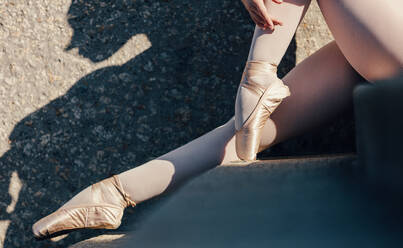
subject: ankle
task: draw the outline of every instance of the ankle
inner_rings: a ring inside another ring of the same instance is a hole
[[[278,80],[280,80],[277,76],[277,64],[271,63],[266,61],[256,60],[249,60],[251,61],[247,61],[244,70],[241,81],[241,83],[250,83],[252,82],[261,86],[266,87],[270,85],[272,83]]]

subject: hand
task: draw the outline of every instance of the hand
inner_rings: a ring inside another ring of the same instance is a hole
[[[253,21],[261,28],[265,30],[267,29],[274,30],[274,26],[277,25],[282,25],[283,23],[277,19],[269,15],[268,10],[265,5],[265,1],[272,1],[278,4],[282,4],[282,0],[245,0],[241,0],[245,7],[249,13]]]

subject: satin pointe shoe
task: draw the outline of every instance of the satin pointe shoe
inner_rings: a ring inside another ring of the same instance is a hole
[[[64,207],[63,206],[53,213],[39,220],[33,225],[32,230],[37,239],[44,239],[56,236],[78,229],[88,228],[93,229],[117,229],[120,225],[122,216],[125,208],[129,206],[134,206],[136,205],[124,191],[119,178],[115,175],[90,186],[90,192],[86,201],[89,204],[81,204]]]
[[[236,151],[239,158],[246,161],[251,161],[256,160],[256,155],[258,151],[260,143],[262,130],[269,117],[282,101],[286,97],[290,95],[289,89],[277,76],[277,65],[262,61],[247,61],[238,90],[235,105],[235,118],[236,140]]]

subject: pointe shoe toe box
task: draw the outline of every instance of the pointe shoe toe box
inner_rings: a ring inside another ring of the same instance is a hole
[[[34,224],[32,228],[33,234],[38,238],[45,237],[61,231],[65,231],[83,228],[102,229],[115,229],[119,227],[121,223],[121,219],[123,215],[123,209],[115,206],[90,206],[88,207],[84,207],[68,209],[60,209],[50,215],[43,218]]]
[[[41,219],[33,225],[32,229],[34,236],[40,239],[58,235],[62,233],[71,231],[77,229],[89,228],[92,229],[117,229],[120,225],[124,210],[128,206],[135,206],[136,204],[124,190],[118,176],[115,176],[105,179],[93,185],[80,193],[84,194],[77,199],[85,199],[86,203],[71,204],[64,206],[53,213]]]

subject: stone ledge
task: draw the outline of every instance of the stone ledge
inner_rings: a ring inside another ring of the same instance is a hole
[[[101,235],[78,243],[71,246],[69,247],[72,248],[113,248],[122,247],[123,242],[127,239],[124,234],[115,234],[111,235],[105,234],[106,235]]]
[[[130,233],[113,235],[103,235],[80,242],[69,248],[107,248],[128,247],[124,245],[134,239],[137,244],[141,244],[144,240],[140,240],[143,235],[146,239],[153,227],[159,219],[172,222],[172,217],[177,213],[186,212],[186,205],[189,204],[193,205],[195,198],[206,199],[204,204],[217,204],[217,211],[225,211],[227,202],[234,202],[232,198],[237,194],[242,195],[249,194],[252,202],[247,207],[251,209],[255,208],[260,211],[258,202],[265,199],[259,199],[259,194],[267,190],[263,188],[268,188],[268,195],[273,194],[273,188],[277,185],[281,185],[282,190],[286,193],[294,194],[297,189],[291,190],[284,189],[280,181],[292,183],[303,183],[305,177],[309,179],[314,179],[314,186],[329,178],[329,174],[334,174],[338,177],[347,168],[352,168],[356,160],[356,156],[352,154],[343,154],[341,155],[334,155],[307,157],[294,157],[259,161],[251,163],[230,163],[216,168],[195,179],[175,193],[162,208],[152,214],[150,220],[145,222],[144,225],[136,226],[134,233]],[[196,222],[209,217],[209,212],[204,213],[196,206],[194,218]],[[156,237],[161,234],[161,227],[166,227],[166,222],[158,223],[160,227],[155,229]],[[188,221],[187,218],[178,217],[178,228],[187,228],[180,224]],[[138,247],[148,247],[146,242]],[[189,228],[195,228],[194,224],[189,224]],[[209,195],[211,195],[210,199],[205,198]],[[313,187],[309,183],[308,187]],[[234,211],[235,207],[229,211]],[[316,194],[311,192],[308,194]],[[275,195],[273,197],[279,197]]]

